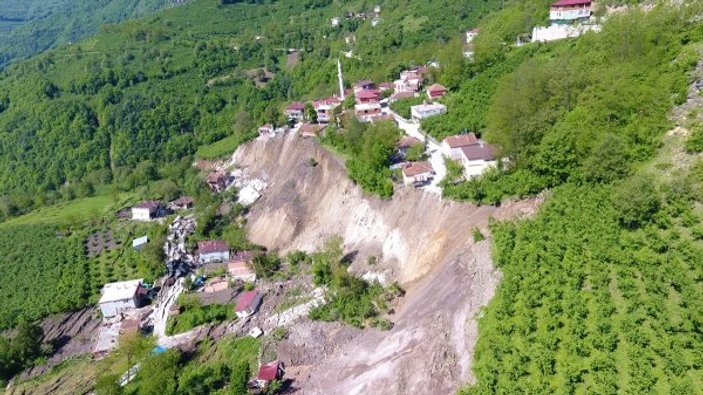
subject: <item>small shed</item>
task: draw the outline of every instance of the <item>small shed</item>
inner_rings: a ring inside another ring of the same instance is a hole
[[[134,239],[132,244],[134,249],[137,250],[141,250],[148,242],[148,236],[147,235]]]
[[[282,379],[285,373],[284,366],[283,362],[275,361],[267,364],[261,365],[258,372],[256,380],[259,387],[266,388],[273,381]]]

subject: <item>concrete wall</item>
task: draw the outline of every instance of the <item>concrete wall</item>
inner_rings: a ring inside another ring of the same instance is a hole
[[[134,207],[136,208],[132,208],[132,220],[149,221],[151,218],[151,214],[149,210],[149,209],[142,208],[138,208]]]
[[[600,25],[580,25],[576,26],[553,24],[547,27],[534,27],[532,34],[532,42],[545,42],[559,40],[561,39],[577,37],[588,31],[598,32],[602,29]]]
[[[227,252],[216,252],[205,254],[201,254],[200,257],[200,263],[219,262],[221,262],[229,260],[230,256],[229,251],[225,251]]]
[[[101,311],[104,317],[113,317],[128,309],[132,309],[136,308],[137,304],[134,298],[116,301],[101,303],[100,306]]]

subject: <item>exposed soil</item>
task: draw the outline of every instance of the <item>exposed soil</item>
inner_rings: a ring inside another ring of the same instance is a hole
[[[48,359],[47,363],[33,368],[23,373],[22,379],[34,377],[43,373],[56,366],[69,357],[78,354],[85,354],[90,353],[94,344],[101,322],[100,313],[94,308],[89,308],[72,313],[68,313],[50,317],[42,321],[41,325],[44,331],[43,343],[52,343],[56,352]]]
[[[535,211],[541,199],[506,204],[501,207],[481,206],[443,201],[435,195],[412,189],[399,190],[391,200],[384,200],[367,196],[346,177],[343,164],[313,140],[301,139],[292,134],[264,141],[257,141],[241,148],[234,156],[235,163],[270,184],[261,199],[250,211],[247,228],[252,241],[282,252],[297,249],[315,251],[330,235],[339,234],[344,238],[352,271],[389,282],[398,281],[407,289],[407,295],[394,316],[388,317],[396,324],[392,330],[385,332],[369,329],[363,331],[336,324],[313,322],[305,319],[292,327],[287,339],[278,344],[278,357],[289,365],[287,378],[293,380],[289,391],[309,394],[363,394],[450,393],[463,383],[473,380],[470,368],[477,331],[475,316],[494,294],[500,275],[491,265],[489,240],[474,245],[471,234],[474,227],[480,227],[486,235],[489,217],[503,218],[530,215]],[[369,267],[366,259],[370,256],[380,257],[377,264]],[[310,158],[316,159],[317,166],[309,166]]]

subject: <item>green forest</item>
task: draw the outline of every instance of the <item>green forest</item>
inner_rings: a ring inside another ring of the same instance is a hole
[[[326,96],[335,90],[335,55],[346,47],[344,36],[356,34],[360,59],[345,60],[345,73],[349,82],[360,78],[389,79],[405,66],[427,62],[433,55],[438,44],[461,40],[461,31],[478,23],[480,17],[500,5],[497,1],[456,2],[447,0],[428,3],[397,0],[383,2],[383,23],[373,29],[368,21],[346,20],[338,27],[331,27],[329,18],[350,10],[358,12],[370,7],[364,2],[313,2],[301,0],[260,4],[239,3],[224,5],[215,0],[202,0],[163,11],[143,20],[101,26],[99,34],[89,39],[52,50],[6,68],[0,75],[0,220],[48,204],[72,199],[78,189],[91,191],[105,185],[122,190],[129,189],[128,175],[148,162],[160,170],[183,158],[191,158],[197,151],[207,157],[224,154],[255,135],[256,127],[265,122],[281,123],[284,102]],[[297,66],[289,65],[289,48],[297,49]],[[442,18],[448,8],[456,11]]]
[[[137,18],[166,7],[172,4],[172,0],[95,0],[91,1],[71,0],[0,0],[0,70],[13,61],[25,58],[56,46],[68,44],[96,33],[101,25],[109,23],[116,23],[133,18]]]

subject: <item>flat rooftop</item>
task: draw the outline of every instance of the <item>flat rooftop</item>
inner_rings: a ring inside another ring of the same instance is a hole
[[[104,303],[128,299],[132,298],[136,293],[140,285],[143,281],[143,279],[132,280],[119,282],[109,283],[104,286],[101,293],[101,297],[98,303]]]

